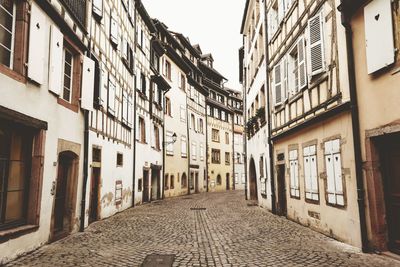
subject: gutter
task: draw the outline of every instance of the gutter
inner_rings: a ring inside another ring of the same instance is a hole
[[[271,190],[271,204],[272,213],[276,215],[276,196],[274,168],[274,164],[273,143],[271,137],[272,132],[271,125],[271,101],[269,84],[268,65],[269,54],[268,45],[268,35],[267,6],[266,1],[264,1],[264,9],[265,31],[265,52],[266,74],[266,83],[267,107],[267,116],[268,138],[268,148],[270,163],[270,168]]]
[[[353,131],[354,153],[355,160],[358,204],[360,221],[361,239],[363,252],[369,252],[367,228],[365,209],[365,194],[363,177],[360,130],[360,126],[357,97],[355,73],[354,54],[352,38],[353,35],[351,26],[349,20],[351,17],[347,12],[344,0],[341,0],[341,5],[337,8],[341,13],[341,24],[345,27],[348,68],[349,84],[351,108],[352,127]]]

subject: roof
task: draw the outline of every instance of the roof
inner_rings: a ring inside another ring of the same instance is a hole
[[[246,19],[250,3],[250,0],[246,0],[245,8],[242,20],[241,28],[240,33],[243,34],[244,28],[246,21]]]
[[[200,61],[199,62],[199,66],[204,68],[210,72],[214,74],[220,78],[224,80],[227,80],[224,76],[215,69],[210,67],[204,63]]]
[[[204,59],[212,59],[210,60],[214,61],[214,59],[211,53],[209,53],[201,55],[201,58]]]
[[[162,22],[156,19],[153,19],[154,24],[155,26],[158,30],[163,32],[166,36],[168,41],[170,42],[176,47],[181,50],[184,50],[183,46],[178,42],[168,29],[168,27]]]
[[[156,29],[151,18],[148,13],[143,4],[141,0],[135,0],[135,6],[138,11],[138,12],[141,16],[143,20],[146,24],[150,31],[150,32],[155,33],[156,31]]]
[[[201,55],[197,49],[190,43],[190,40],[181,33],[173,33],[183,44],[188,50],[198,58],[202,57],[201,56]]]
[[[197,50],[200,55],[202,54],[202,52],[201,48],[199,44],[196,44],[192,46]]]
[[[348,15],[352,16],[357,9],[367,2],[367,0],[340,0],[341,4],[338,6],[338,10],[346,15]]]

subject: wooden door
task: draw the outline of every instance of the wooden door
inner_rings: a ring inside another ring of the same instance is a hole
[[[65,225],[64,221],[69,218],[66,218],[67,200],[67,190],[68,180],[71,172],[72,166],[72,159],[63,155],[59,155],[59,162],[57,179],[55,200],[54,215],[54,233],[64,232]]]
[[[199,174],[197,171],[195,174],[195,193],[199,193]]]
[[[229,173],[226,173],[226,189],[227,191],[230,190],[230,177]]]
[[[92,172],[91,183],[90,200],[90,204],[89,223],[91,223],[98,220],[99,214],[99,195],[100,177],[101,169],[99,168],[93,168]]]
[[[278,186],[277,184],[278,192],[278,215],[285,216],[287,215],[287,208],[286,189],[285,170],[285,165],[281,164],[283,165],[277,165],[277,178]]]
[[[386,151],[384,158],[383,156],[384,174],[385,199],[386,203],[386,214],[388,229],[389,249],[393,252],[400,254],[400,136],[399,135],[389,138],[385,142],[386,144],[383,151]]]
[[[145,203],[149,202],[149,172],[148,170],[144,170],[143,173],[143,189],[142,198],[142,202]]]

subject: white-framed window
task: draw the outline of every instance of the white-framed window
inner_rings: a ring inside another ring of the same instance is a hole
[[[226,115],[225,111],[221,111],[221,120],[226,121]]]
[[[203,143],[200,143],[200,150],[199,148],[200,152],[199,151],[200,154],[200,160],[203,161],[204,161],[204,147]]]
[[[276,1],[275,1],[268,12],[268,28],[269,26],[268,33],[268,41],[269,39],[270,41],[277,31],[279,27],[278,16],[278,2],[279,0],[278,0]]]
[[[306,199],[314,201],[319,201],[318,175],[317,172],[317,164],[316,145],[311,145],[313,146],[308,146],[303,149],[304,166],[305,188],[305,195]]]
[[[298,150],[293,150],[289,151],[289,161],[290,173],[289,171],[290,177],[290,195],[291,197],[300,198],[299,176],[298,173],[299,173],[298,168]]]
[[[197,144],[196,142],[192,142],[191,147],[191,152],[192,160],[197,160]]]
[[[187,157],[187,140],[186,136],[181,136],[181,156],[183,157]]]
[[[215,142],[220,142],[220,133],[218,129],[212,129],[212,141]]]
[[[308,29],[307,27],[308,35],[307,45],[308,51],[308,75],[312,76],[316,75],[325,71],[325,59],[324,36],[324,24],[323,22],[324,18],[322,12],[319,12],[318,14],[308,20]]]
[[[345,199],[343,183],[341,156],[340,145],[340,139],[336,139],[329,141],[325,142],[324,147],[325,164],[326,168],[327,180],[327,185],[326,189],[327,201],[329,204],[341,206],[345,206]]]
[[[305,60],[305,49],[304,38],[301,37],[296,43],[294,47],[289,51],[287,59],[288,68],[287,75],[287,90],[290,95],[294,95],[307,85],[306,65]]]
[[[10,1],[0,1],[0,59],[0,63],[12,69],[13,63],[14,39],[16,14],[14,1],[8,0]]]
[[[281,104],[286,100],[287,96],[286,92],[287,74],[287,61],[285,56],[274,68],[273,71],[273,80],[274,88],[273,86],[274,99],[275,105],[279,105]]]
[[[63,88],[62,99],[63,99],[68,102],[71,102],[72,95],[73,67],[74,67],[73,60],[73,55],[68,49],[64,48],[63,59]]]
[[[166,140],[165,140],[167,144],[166,147],[166,154],[169,155],[174,155],[174,151],[173,136],[173,132],[167,131],[166,134]]]
[[[185,124],[186,120],[186,109],[184,105],[181,105],[180,108],[180,118],[181,122],[184,122]]]

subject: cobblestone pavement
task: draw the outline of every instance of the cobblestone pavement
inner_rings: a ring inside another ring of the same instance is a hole
[[[74,234],[64,239],[41,248],[12,262],[7,266],[140,266],[148,254],[163,254],[175,255],[174,266],[380,266],[400,266],[399,262],[374,254],[362,254],[356,249],[338,242],[288,220],[274,215],[256,206],[247,206],[248,202],[243,200],[243,192],[230,192],[226,193],[213,193],[187,196],[158,202],[129,209],[108,219],[94,223],[83,233]],[[193,211],[193,208],[206,208],[206,210],[198,209]]]

